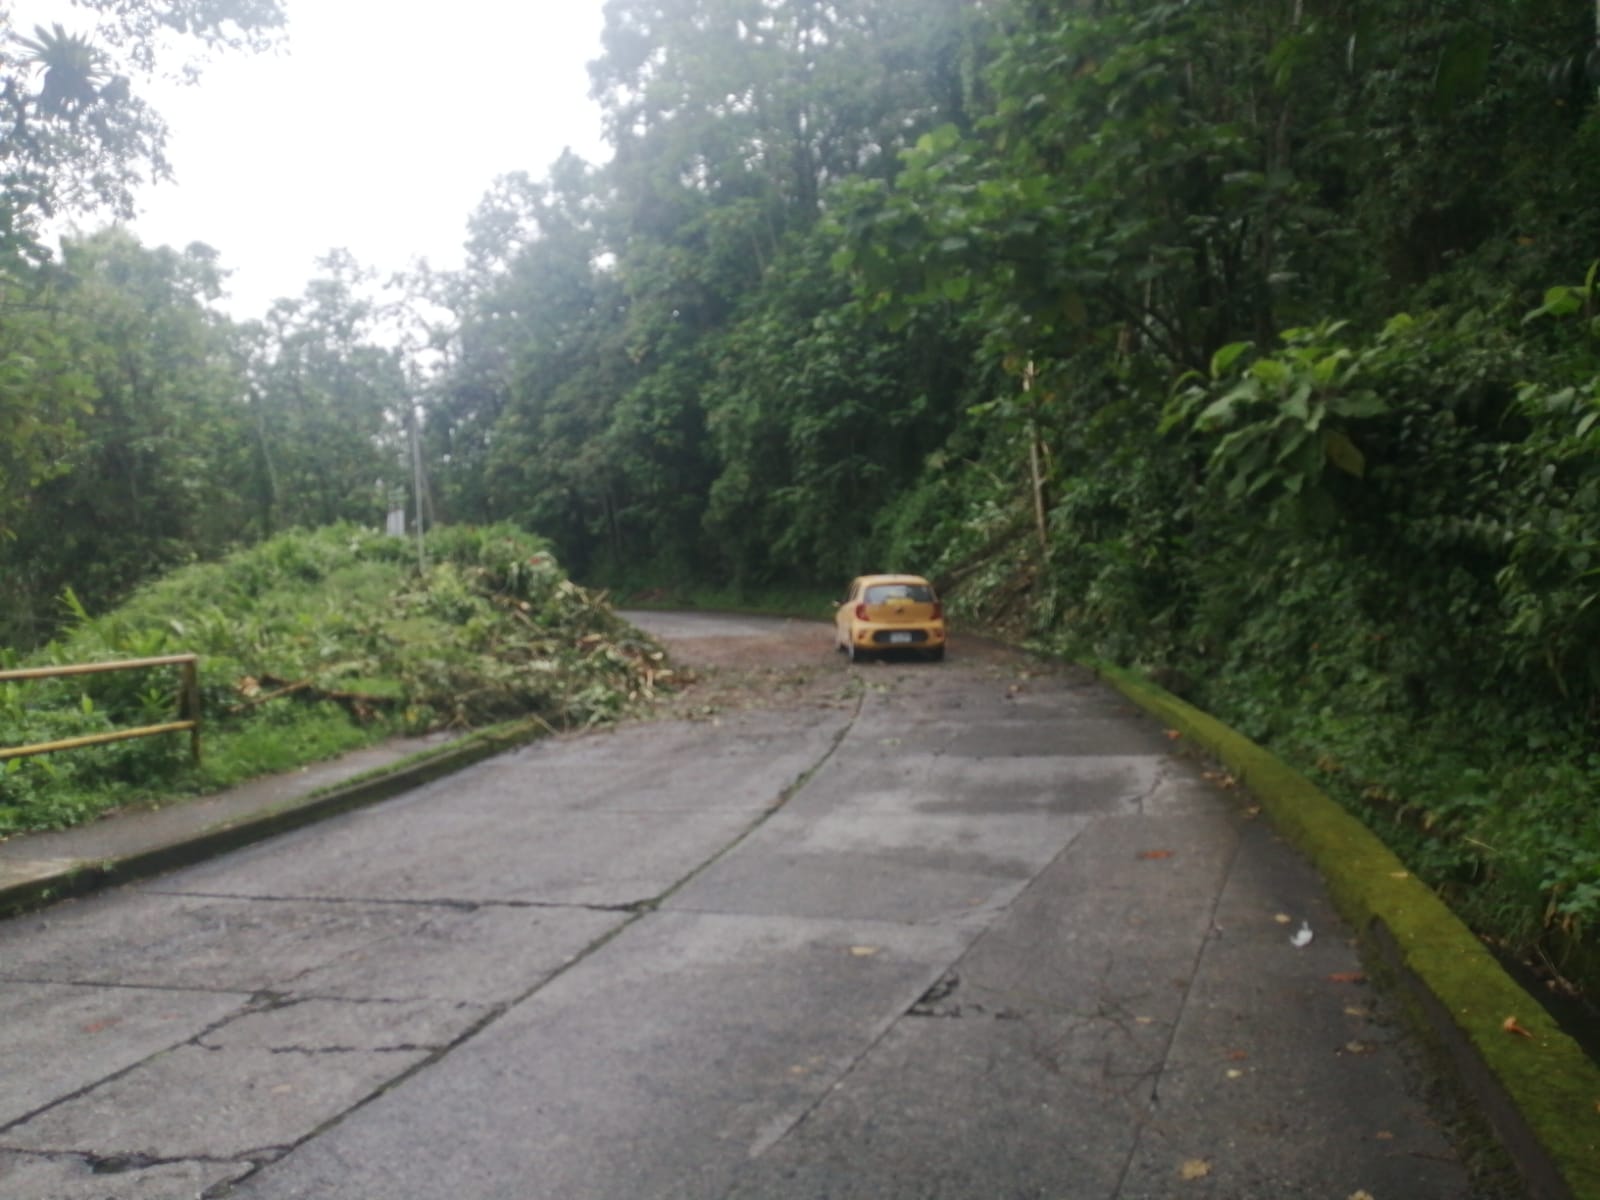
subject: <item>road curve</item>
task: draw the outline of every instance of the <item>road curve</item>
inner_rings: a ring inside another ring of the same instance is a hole
[[[0,925],[0,1194],[8,1197],[476,1200],[689,1198],[987,1200],[1000,1197],[1459,1198],[1474,1191],[1417,1084],[1407,1043],[1370,988],[1317,880],[1238,794],[1091,678],[985,649],[949,661],[850,667],[829,654],[826,624],[640,617],[671,644],[735,637],[791,650],[814,676],[808,691],[700,719],[645,722],[533,744],[389,802],[178,873]]]

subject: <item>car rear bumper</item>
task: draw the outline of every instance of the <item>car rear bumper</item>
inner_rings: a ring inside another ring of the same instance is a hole
[[[850,639],[857,647],[868,650],[919,649],[931,649],[945,644],[946,632],[943,623],[915,626],[860,623],[851,627]]]

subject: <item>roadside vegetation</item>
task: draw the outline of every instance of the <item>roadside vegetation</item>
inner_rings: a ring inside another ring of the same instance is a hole
[[[215,251],[148,249],[117,229],[40,244],[43,215],[157,168],[149,142],[91,114],[135,116],[110,51],[47,40],[2,59],[4,119],[34,134],[0,150],[11,203],[0,212],[0,641],[21,653],[74,632],[63,588],[100,614],[164,571],[301,527],[379,523],[408,486],[407,430],[417,428],[434,518],[537,531],[578,580],[639,593],[825,594],[861,570],[913,570],[938,579],[959,621],[1145,671],[1307,770],[1373,826],[1489,940],[1600,995],[1600,818],[1600,52],[1592,0],[1282,0],[1109,0],[1089,6],[1017,0],[612,0],[592,79],[615,155],[603,166],[571,157],[496,181],[469,222],[466,268],[409,279],[382,311],[359,264],[340,254],[261,322],[231,323],[208,304],[225,277]],[[255,13],[256,42],[276,27],[276,5],[87,0],[108,21],[158,10]],[[365,687],[429,674],[418,661],[380,665],[340,649]],[[455,719],[444,691],[405,692],[426,721]],[[238,656],[241,672],[287,680],[314,669]],[[378,719],[406,725],[406,706],[372,704]]]
[[[623,608],[672,611],[687,610],[781,616],[829,621],[849,581],[841,579],[832,588],[813,586],[756,586],[736,587],[706,583],[683,583],[668,585],[619,583],[611,588],[617,606]]]
[[[475,728],[518,718],[562,730],[615,718],[647,698],[669,677],[660,648],[617,618],[603,599],[568,581],[541,540],[508,526],[439,529],[425,540],[426,566],[419,564],[416,543],[337,524],[311,533],[287,533],[213,563],[183,568],[148,585],[111,613],[91,617],[69,592],[72,622],[57,640],[28,656],[0,652],[0,665],[10,668],[198,653],[202,656],[203,763],[192,765],[187,737],[168,735],[10,760],[0,770],[0,835],[73,824],[120,806],[165,803],[184,794],[213,790],[260,774],[288,770],[395,734]],[[172,721],[178,704],[176,672],[171,667],[0,684],[0,745],[19,746]]]

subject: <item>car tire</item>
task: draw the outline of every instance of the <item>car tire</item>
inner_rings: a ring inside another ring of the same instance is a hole
[[[847,656],[850,663],[855,664],[864,662],[866,658],[866,652],[858,647],[853,640],[847,643],[846,650]]]
[[[945,647],[941,645],[929,651],[927,656],[930,662],[942,662],[945,657]]]

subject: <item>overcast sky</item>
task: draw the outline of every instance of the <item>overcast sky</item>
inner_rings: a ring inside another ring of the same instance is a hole
[[[228,55],[215,60],[196,87],[159,86],[146,93],[168,120],[176,181],[147,188],[134,229],[147,244],[207,242],[233,271],[225,307],[236,317],[260,316],[277,297],[298,295],[315,272],[314,260],[335,246],[349,249],[364,266],[392,273],[425,256],[438,269],[461,265],[466,220],[496,176],[520,169],[540,178],[567,145],[590,162],[607,159],[597,107],[588,99],[587,63],[599,55],[602,0],[285,0],[290,22],[288,50],[277,55]],[[86,33],[91,26],[66,0],[13,0],[16,25],[26,34],[41,20]]]

